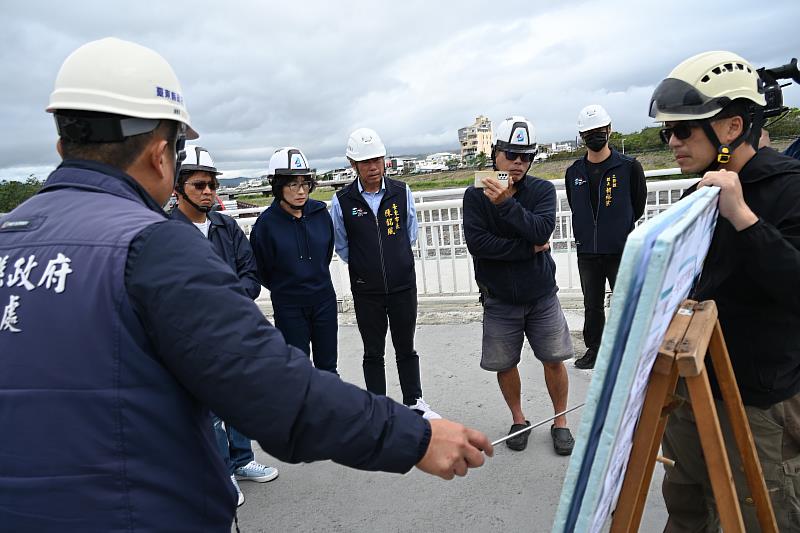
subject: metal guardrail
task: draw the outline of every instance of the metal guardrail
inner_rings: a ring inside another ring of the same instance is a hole
[[[419,238],[413,249],[416,259],[417,286],[420,296],[440,297],[473,296],[478,292],[474,279],[473,260],[467,249],[462,227],[463,213],[462,199],[465,188],[413,192],[419,225]],[[577,269],[577,258],[572,230],[571,214],[564,189],[559,189],[555,228],[550,241],[553,258],[556,262],[556,279],[561,290],[580,292],[580,284]],[[648,182],[648,195],[646,208],[640,223],[665,210],[680,198],[684,190],[697,181],[696,179],[679,179],[673,180]],[[331,266],[331,273],[339,299],[350,298],[349,278],[346,265],[335,254]],[[255,219],[252,214],[261,213],[266,207],[224,211],[222,213],[236,217],[239,224],[248,236]],[[645,171],[645,176],[649,178],[679,175],[680,169]],[[240,215],[252,215],[248,218],[238,218]]]

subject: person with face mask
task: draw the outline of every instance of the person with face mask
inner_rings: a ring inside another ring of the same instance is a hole
[[[612,119],[601,105],[589,105],[581,110],[578,117],[578,130],[587,149],[586,155],[572,164],[565,173],[565,190],[572,213],[573,234],[576,242],[579,272],[584,301],[584,317],[583,338],[587,349],[584,355],[574,362],[576,367],[582,369],[594,369],[605,323],[604,301],[606,280],[613,291],[621,257],[628,234],[644,211],[647,195],[646,182],[641,164],[633,158],[621,154],[609,146]]]
[[[270,291],[276,327],[282,332],[287,343],[313,355],[314,367],[337,374],[337,335],[338,331],[336,297],[329,270],[333,251],[333,224],[324,202],[309,198],[316,186],[306,158],[302,151],[293,147],[285,147],[276,151],[270,159],[268,173],[274,197],[273,203],[258,218],[251,232],[250,241],[255,252],[259,280]]]

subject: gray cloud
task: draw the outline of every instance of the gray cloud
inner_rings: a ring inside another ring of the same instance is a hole
[[[12,3],[4,7],[4,33],[0,38],[0,65],[4,74],[0,112],[4,132],[0,142],[0,178],[46,172],[58,162],[52,119],[43,112],[59,65],[70,52],[87,41],[112,35],[144,44],[159,51],[177,71],[196,130],[223,170],[258,174],[277,146],[299,145],[320,169],[344,165],[343,150],[349,131],[362,125],[377,128],[392,153],[421,153],[457,147],[457,130],[482,113],[497,121],[512,114],[524,114],[535,122],[540,140],[552,141],[574,137],[576,112],[587,103],[600,103],[610,111],[618,131],[634,131],[651,124],[646,112],[652,88],[682,59],[708,49],[732,49],[758,65],[779,65],[800,54],[795,22],[797,9],[795,0],[778,0],[754,9],[752,3],[739,0],[726,3],[726,9],[687,0],[633,3],[616,0],[549,5],[517,1],[496,6],[472,0],[452,4],[416,1],[404,2],[227,2],[157,3],[85,1]],[[786,103],[800,106],[800,88],[793,86],[785,91]]]

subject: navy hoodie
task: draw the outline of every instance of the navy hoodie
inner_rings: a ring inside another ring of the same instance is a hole
[[[273,305],[313,305],[335,296],[329,269],[334,246],[333,224],[324,202],[309,199],[303,209],[303,216],[296,218],[282,209],[277,198],[258,218],[251,232],[250,240],[256,259],[258,276],[261,283],[270,290]]]

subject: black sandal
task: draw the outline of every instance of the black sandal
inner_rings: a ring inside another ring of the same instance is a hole
[[[551,435],[554,448],[557,454],[562,456],[571,455],[574,445],[574,440],[569,429],[567,428],[556,428],[555,426],[551,426]]]
[[[515,451],[523,451],[527,446],[530,431],[527,431],[514,437],[507,439],[506,442],[507,447]],[[525,424],[513,424],[508,434],[512,434],[525,428],[531,425],[526,419]]]

